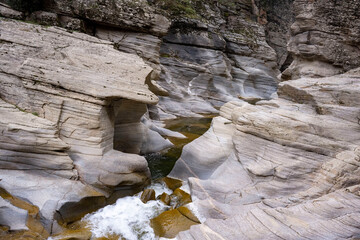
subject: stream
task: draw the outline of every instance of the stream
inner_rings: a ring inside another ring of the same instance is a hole
[[[166,126],[164,127],[170,130],[181,133],[187,137],[183,139],[171,137],[167,138],[176,146],[162,152],[148,154],[144,157],[147,159],[153,180],[165,177],[170,173],[175,163],[180,156],[182,152],[184,146],[202,135],[209,129],[213,116],[206,116],[202,118],[181,118],[170,120],[165,121]]]
[[[146,203],[142,201],[142,192],[135,195],[118,199],[115,204],[109,205],[93,213],[88,214],[80,221],[67,228],[69,229],[57,236],[53,236],[47,240],[74,239],[81,239],[88,236],[92,239],[106,239],[146,240],[171,239],[176,235],[178,230],[171,226],[173,224],[177,229],[177,225],[184,230],[188,229],[191,225],[199,223],[203,221],[202,217],[198,214],[196,208],[192,205],[190,195],[182,188],[172,188],[167,182],[165,177],[170,173],[176,161],[180,156],[184,145],[199,137],[209,129],[213,116],[206,116],[202,118],[181,118],[165,121],[165,128],[178,132],[188,137],[183,139],[169,137],[169,139],[175,146],[165,151],[145,155],[152,175],[152,184],[145,189],[154,189],[156,200],[151,200]],[[169,201],[166,205],[161,197],[164,195],[169,197]],[[179,216],[183,218],[178,224],[179,217],[172,216]],[[157,219],[154,225],[153,219]],[[194,218],[194,222],[188,220]],[[177,211],[177,209],[182,209],[182,211]]]

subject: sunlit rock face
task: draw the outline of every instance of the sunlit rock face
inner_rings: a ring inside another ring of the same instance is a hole
[[[325,78],[305,78],[284,82],[279,87],[279,98],[269,101],[260,101],[256,105],[234,102],[227,103],[221,108],[220,117],[214,119],[211,129],[203,136],[185,147],[182,155],[169,176],[179,178],[188,181],[195,204],[207,219],[204,225],[192,227],[189,231],[180,233],[177,239],[204,239],[211,236],[221,236],[225,239],[263,239],[265,235],[277,239],[300,239],[304,238],[335,239],[346,239],[360,236],[359,226],[360,213],[358,209],[360,205],[359,183],[360,133],[359,122],[360,107],[358,99],[360,95],[360,68],[344,74]],[[207,156],[200,156],[198,152],[204,152]]]
[[[294,56],[294,61],[288,69],[284,73],[282,79],[294,79],[303,76],[318,77],[334,75],[354,68],[360,65],[359,54],[360,56],[359,43],[360,31],[358,27],[360,23],[359,13],[360,9],[360,2],[356,0],[350,1],[328,1],[324,0],[316,1],[298,0],[294,2],[294,8],[296,20],[291,27],[291,37],[288,45],[288,49]]]
[[[79,209],[68,203],[94,200],[93,205],[98,207],[105,203],[103,199],[111,193],[113,187],[131,189],[149,182],[150,174],[145,158],[134,153],[159,150],[169,146],[169,142],[140,122],[140,118],[146,113],[147,104],[155,104],[158,100],[145,83],[146,78],[151,74],[152,69],[137,56],[120,52],[114,49],[112,43],[79,33],[70,33],[60,28],[46,27],[9,20],[2,19],[0,23],[1,84],[0,91],[1,102],[0,129],[0,160],[1,176],[0,187],[6,189],[11,195],[24,199],[39,209],[47,230],[57,229],[53,221],[55,210],[61,215],[56,219],[64,222],[73,220],[90,210]],[[118,144],[120,140],[134,146],[136,150],[127,150]],[[125,126],[128,132],[136,132],[137,137],[120,132]],[[75,208],[72,212],[67,207]]]

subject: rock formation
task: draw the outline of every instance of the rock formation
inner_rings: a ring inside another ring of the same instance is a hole
[[[62,0],[45,1],[42,11],[33,12],[27,19],[46,25],[53,25],[65,27],[71,30],[81,30],[106,40],[112,41],[118,50],[139,55],[148,64],[154,69],[147,81],[151,91],[160,96],[160,101],[158,105],[150,108],[150,116],[154,119],[159,120],[170,119],[179,116],[198,116],[217,113],[220,106],[229,101],[240,98],[252,101],[262,99],[269,99],[276,90],[278,70],[276,52],[266,43],[265,28],[257,22],[257,13],[252,10],[256,7],[254,2],[250,0],[218,3],[212,2],[195,1],[191,3],[159,0],[155,1],[130,1],[126,0],[116,1],[87,1],[77,0],[69,2]],[[5,16],[13,16],[8,11],[3,10]]]
[[[201,137],[185,147],[170,176],[187,182],[195,204],[206,219],[204,223],[179,234],[178,239],[280,239],[355,239],[360,237],[359,224],[360,184],[359,171],[360,149],[360,106],[358,101],[360,94],[360,71],[359,67],[358,34],[359,8],[359,1],[347,2],[339,1],[310,1],[295,0],[294,5],[297,18],[291,28],[292,32],[288,49],[293,54],[294,62],[282,75],[283,79],[298,79],[283,82],[279,85],[278,92],[279,97],[269,101],[260,101],[253,105],[236,101],[230,102],[221,107],[220,117],[215,118],[209,131]],[[345,74],[335,75],[353,68]]]
[[[159,99],[145,86],[145,80],[151,73],[152,69],[137,56],[119,52],[113,48],[111,43],[80,33],[70,33],[62,29],[51,27],[43,27],[36,25],[2,19],[0,25],[1,62],[0,93],[1,101],[0,130],[0,166],[1,176],[0,187],[6,189],[12,196],[21,198],[39,208],[46,230],[56,230],[53,222],[55,210],[59,215],[57,221],[70,222],[84,214],[83,209],[71,210],[71,205],[94,198],[101,199],[111,193],[113,188],[123,189],[138,187],[149,181],[150,174],[145,158],[131,153],[137,153],[149,151],[157,151],[171,144],[149,128],[139,120],[147,111],[147,104],[155,104]],[[132,148],[125,149],[124,142],[132,142]],[[100,207],[94,199],[94,206],[86,211]],[[129,152],[124,153],[117,150]]]
[[[360,149],[359,121],[360,115],[360,68],[344,74],[325,78],[303,78],[282,83],[279,87],[279,98],[268,101],[260,101],[255,106],[247,103],[229,102],[221,108],[220,117],[215,118],[211,128],[206,134],[185,147],[181,157],[169,177],[188,180],[194,202],[208,220],[202,225],[193,227],[188,231],[179,234],[178,239],[204,239],[213,237],[223,239],[262,239],[266,236],[272,239],[343,239],[358,238],[360,234],[359,228],[360,184],[359,171]]]
[[[163,43],[160,50],[160,59],[162,72],[158,84],[169,92],[168,96],[161,96],[158,106],[158,115],[153,114],[161,119],[177,116],[199,116],[199,113],[206,114],[217,113],[220,106],[226,102],[240,98],[245,99],[268,99],[276,90],[277,82],[276,77],[278,73],[276,61],[276,52],[266,43],[264,27],[254,21],[255,16],[252,12],[253,7],[252,1],[224,2],[216,4],[212,2],[196,1],[195,6],[187,6],[197,14],[192,19],[174,18],[171,26],[167,35],[163,37]]]
[[[277,60],[278,66],[281,71],[285,70],[291,63],[293,61],[292,56],[287,49],[287,44],[290,38],[290,28],[295,19],[293,8],[293,4],[294,0],[281,0],[275,1],[259,0],[255,0],[257,8],[255,8],[259,23],[264,25],[265,29],[266,39],[268,43],[276,52],[277,56]]]
[[[284,0],[274,1],[252,0],[231,1],[99,0],[44,0],[42,6],[33,11],[20,12],[7,6],[8,0],[0,1],[0,29],[0,223],[0,238],[3,230],[19,230],[31,233],[35,239],[45,238],[67,224],[123,195],[132,193],[149,181],[150,174],[144,154],[160,151],[172,145],[164,136],[184,137],[159,126],[158,120],[221,113],[213,121],[210,130],[186,147],[170,176],[187,182],[195,205],[207,220],[178,235],[178,239],[263,239],[265,235],[270,239],[343,239],[360,238],[360,181],[359,177],[360,141],[359,134],[360,128],[360,63],[359,0]],[[36,25],[10,19],[33,21]],[[278,87],[280,70],[282,82]]]
[[[299,0],[294,2],[294,10],[296,18],[295,22],[291,27],[291,38],[288,44],[288,51],[293,54],[294,60],[290,67],[282,75],[282,79],[295,79],[303,76],[318,77],[329,76],[347,71],[360,65],[360,52],[359,48],[360,40],[360,30],[358,26],[360,25],[360,19],[359,14],[360,4],[359,0],[345,1],[330,0],[332,1],[321,0],[315,1]]]

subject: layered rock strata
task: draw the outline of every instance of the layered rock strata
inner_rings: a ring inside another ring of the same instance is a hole
[[[287,44],[290,38],[290,28],[295,20],[293,5],[294,0],[284,0],[274,1],[260,0],[256,0],[256,5],[255,12],[258,17],[258,22],[264,25],[265,29],[266,39],[268,43],[276,52],[277,56],[277,60],[278,66],[281,71],[285,70],[292,62],[292,58],[291,54],[287,51]]]
[[[192,197],[201,214],[207,219],[202,225],[194,226],[188,231],[179,234],[177,239],[261,239],[265,237],[271,239],[351,239],[360,237],[359,225],[360,221],[360,193],[359,163],[360,157],[360,106],[358,100],[360,96],[360,68],[341,75],[324,78],[306,78],[284,82],[279,87],[279,98],[268,101],[261,101],[254,105],[230,101],[221,108],[221,116],[214,119],[210,130],[203,136],[185,147],[182,155],[169,176],[188,181]]]
[[[251,100],[268,99],[276,90],[277,84],[276,75],[278,74],[275,51],[267,44],[264,27],[256,22],[256,17],[253,13],[253,6],[252,1],[242,1],[231,3],[219,3],[195,1],[193,8],[197,15],[190,18],[178,17],[174,18],[168,34],[164,36],[160,51],[160,59],[162,72],[158,81],[159,85],[168,91],[169,96],[161,96],[157,111],[153,113],[154,118],[171,118],[175,116],[199,116],[199,113],[206,114],[212,114],[217,113],[220,106],[229,101],[239,99]]]
[[[154,104],[159,100],[148,88],[145,81],[153,70],[137,56],[120,52],[114,49],[112,43],[79,33],[71,33],[57,27],[46,27],[5,19],[0,19],[0,113],[0,168],[1,174],[0,187],[7,190],[13,197],[18,197],[39,208],[41,219],[47,231],[56,230],[55,218],[61,223],[72,222],[85,213],[105,204],[104,196],[109,196],[113,189],[133,189],[142,185],[149,181],[150,174],[145,158],[135,154],[160,150],[172,144],[139,120],[147,111],[147,104]],[[86,210],[79,207],[82,203],[89,205],[91,201],[94,205]],[[131,144],[132,149],[122,143]]]
[[[138,54],[148,64],[154,69],[147,82],[153,92],[160,96],[160,104],[156,107],[151,107],[150,117],[157,120],[161,120],[185,116],[202,116],[198,114],[212,114],[217,113],[220,106],[229,101],[241,98],[247,101],[256,101],[260,99],[268,99],[276,91],[277,83],[276,76],[280,73],[277,69],[277,57],[275,51],[266,43],[265,28],[257,22],[256,7],[253,1],[225,2],[220,3],[196,1],[190,3],[186,2],[181,2],[147,1],[129,1],[125,0],[117,1],[112,0],[106,1],[70,1],[57,0],[46,1],[42,11],[33,12],[27,19],[47,25],[55,25],[65,27],[71,30],[81,30],[100,38],[114,42],[116,48],[121,51]]]
[[[329,76],[347,71],[360,65],[359,59],[360,53],[359,47],[360,41],[360,30],[358,26],[360,25],[360,3],[358,0],[346,1],[338,1],[334,0],[330,1],[322,0],[317,1],[298,0],[294,1],[295,22],[291,27],[291,37],[288,46],[288,50],[294,56],[294,60],[290,67],[283,73],[282,78],[286,80],[289,79],[295,79],[304,76],[316,77]]]

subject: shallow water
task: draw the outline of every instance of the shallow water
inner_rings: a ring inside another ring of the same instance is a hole
[[[101,237],[115,234],[129,240],[151,240],[158,239],[150,225],[150,220],[170,208],[159,201],[149,201],[146,205],[139,199],[140,193],[135,196],[122,198],[117,200],[115,204],[106,207],[86,216],[83,220],[87,222],[92,232],[95,237]],[[180,157],[183,146],[199,137],[209,129],[212,118],[213,117],[193,118],[181,118],[167,121],[165,127],[170,130],[179,132],[186,136],[186,139],[170,138],[168,139],[173,142],[175,146],[167,151],[146,155],[152,175],[152,179],[159,179],[168,175],[172,169],[176,161]],[[151,185],[147,187],[155,190],[157,196],[165,192],[170,195],[172,191],[159,181],[154,181]],[[194,213],[198,215],[194,206],[191,203],[189,206]],[[198,216],[200,220],[202,216]]]
[[[145,204],[140,200],[141,192],[135,195],[118,199],[115,204],[109,205],[93,213],[86,215],[79,223],[79,227],[69,231],[70,235],[79,231],[83,234],[90,234],[93,238],[116,239],[139,240],[156,240],[160,238],[155,235],[153,228],[150,225],[150,220],[165,211],[169,210],[171,207],[164,204],[158,200],[149,201]],[[170,138],[168,139],[173,142],[175,146],[169,150],[159,153],[150,154],[146,156],[152,175],[153,183],[146,188],[154,189],[156,193],[156,197],[164,193],[171,195],[173,191],[169,189],[163,181],[157,181],[154,179],[159,179],[168,175],[172,169],[176,161],[180,157],[183,146],[199,137],[209,129],[211,123],[212,117],[194,118],[183,118],[167,121],[165,127],[171,130],[179,132],[186,136],[186,139]],[[198,213],[196,208],[191,202],[188,207],[200,221],[204,220]],[[55,240],[60,239],[65,235],[59,235],[48,239]]]
[[[190,142],[204,134],[210,127],[213,116],[207,116],[200,118],[180,118],[166,121],[166,126],[164,127],[173,131],[180,132],[188,138],[182,139],[170,137],[169,136],[169,140],[176,146],[165,151],[157,153],[148,154],[145,156],[148,162],[150,170],[152,175],[152,179],[158,179],[167,176],[171,171],[176,161],[180,156],[182,152],[183,147]]]

